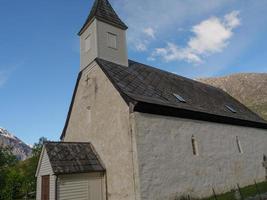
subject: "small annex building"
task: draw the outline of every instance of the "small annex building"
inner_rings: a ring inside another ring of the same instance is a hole
[[[244,105],[222,90],[194,80],[174,74],[128,59],[126,32],[128,27],[119,17],[114,10],[108,0],[96,0],[85,23],[78,34],[80,38],[80,68],[65,124],[60,138],[61,142],[46,143],[43,148],[36,174],[37,180],[37,200],[172,200],[189,195],[194,198],[198,199],[212,195],[214,189],[220,194],[236,188],[237,183],[242,187],[266,180],[267,176],[267,122]]]
[[[105,179],[104,174],[105,170],[93,147],[90,143],[62,143],[50,142],[45,144],[42,150],[36,174],[37,180],[37,199],[46,199],[69,200],[79,199],[80,200],[104,200],[105,188]]]

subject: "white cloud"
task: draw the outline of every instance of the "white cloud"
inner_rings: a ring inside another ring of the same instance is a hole
[[[1,87],[6,83],[7,79],[7,74],[1,71],[0,72],[0,87]]]
[[[230,29],[232,29],[240,25],[241,23],[239,17],[240,12],[238,11],[234,11],[226,15],[225,16],[224,18],[226,26]]]
[[[172,43],[168,43],[166,47],[162,48],[156,48],[154,52],[152,53],[152,57],[160,57],[164,60],[167,61],[183,60],[188,62],[201,63],[204,57],[214,53],[221,52],[228,44],[230,39],[233,35],[233,29],[240,25],[239,13],[238,11],[234,11],[224,16],[222,19],[216,17],[212,17],[208,19],[203,21],[197,25],[195,25],[192,29],[193,36],[189,40],[185,47],[180,47],[177,45]]]
[[[140,52],[143,52],[147,50],[147,45],[146,44],[139,41],[139,43],[138,41],[135,45],[136,50]]]
[[[167,38],[172,37],[173,33],[177,33],[178,30],[182,30],[186,23],[190,22],[195,21],[201,16],[210,15],[215,12],[225,7],[230,5],[237,0],[202,0],[200,5],[199,0],[157,0],[157,3],[153,0],[111,0],[113,5],[115,9],[119,14],[122,19],[128,24],[129,28],[127,35],[128,44],[131,49],[140,51],[141,43],[143,47],[146,46],[146,51],[150,51],[152,46],[155,46],[158,41],[163,41]],[[157,40],[153,39],[153,37],[157,37]],[[148,40],[145,44],[144,40]],[[143,52],[145,48],[141,48]],[[156,33],[155,30],[159,30]]]
[[[149,27],[147,29],[146,27],[143,31],[147,36],[153,39],[155,39],[155,30],[153,28]]]
[[[148,47],[151,42],[151,40],[154,40],[155,38],[155,30],[153,28],[150,27],[143,29],[143,35],[145,36],[139,39],[138,38],[134,40],[134,43],[132,40],[132,45],[133,43],[135,47],[135,51],[136,50],[140,52],[144,52],[148,50]]]
[[[7,64],[2,64],[5,66],[0,66],[0,88],[4,86],[7,82],[8,81],[9,81],[11,74],[18,68],[19,68],[24,65],[24,61],[22,61],[15,63],[11,64],[5,63]]]
[[[161,56],[166,62],[177,60],[184,60],[188,62],[193,62],[198,63],[196,62],[201,62],[201,60],[199,56],[191,52],[190,53],[190,49],[184,48],[180,48],[176,45],[172,43],[168,43],[166,47],[164,48],[156,48],[152,55],[152,58],[154,58],[158,56]]]

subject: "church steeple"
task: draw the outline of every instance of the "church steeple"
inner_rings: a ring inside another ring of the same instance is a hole
[[[79,35],[83,34],[82,33],[86,28],[95,18],[99,20],[115,26],[124,30],[127,30],[128,28],[126,24],[121,20],[112,7],[108,0],[95,0],[94,4],[90,13],[85,23],[79,32]]]
[[[108,0],[95,0],[94,4],[90,13],[85,23],[81,29],[78,34],[81,40],[81,70],[88,66],[96,57],[101,58],[105,60],[113,62],[124,66],[128,66],[128,59],[126,43],[126,31],[128,28],[125,23],[121,20],[112,7]]]

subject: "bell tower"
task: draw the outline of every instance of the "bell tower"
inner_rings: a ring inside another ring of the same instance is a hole
[[[124,66],[128,67],[128,60],[126,38],[126,31],[128,28],[125,24],[119,17],[114,10],[108,0],[95,0],[94,4],[90,13],[85,23],[81,29],[78,34],[80,37],[80,46],[81,66],[81,70],[87,67],[95,58],[100,58]]]

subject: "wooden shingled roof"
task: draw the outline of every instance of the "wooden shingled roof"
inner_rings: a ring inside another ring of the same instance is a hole
[[[99,20],[115,26],[124,30],[128,29],[127,25],[121,20],[112,7],[108,0],[95,0],[94,4],[88,17],[86,21],[80,31],[79,31],[78,35],[81,35],[84,31],[91,23],[95,18]]]
[[[63,174],[85,173],[96,172],[101,172],[106,171],[102,164],[93,147],[90,143],[76,143],[56,142],[49,142],[45,143],[44,147],[46,150],[52,167],[53,171],[56,175]]]
[[[129,67],[126,67],[97,58],[96,61],[107,76],[128,103],[131,102],[137,107],[142,103],[148,106],[149,103],[157,106],[172,108],[176,109],[177,114],[183,111],[190,111],[190,113],[196,113],[206,114],[207,120],[211,120],[212,117],[218,116],[229,119],[233,121],[238,120],[245,121],[248,125],[251,123],[257,123],[263,127],[267,128],[267,122],[264,120],[241,103],[227,93],[220,89],[197,81],[174,74],[133,61],[129,59]],[[179,96],[183,100],[179,100]]]

